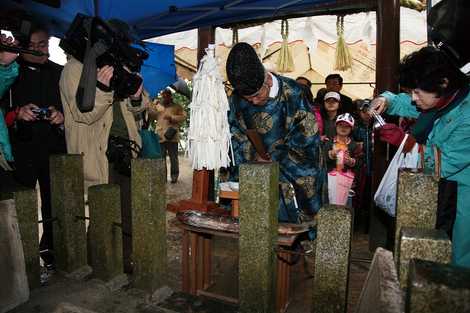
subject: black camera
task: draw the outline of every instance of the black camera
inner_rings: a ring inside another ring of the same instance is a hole
[[[36,109],[32,109],[31,111],[35,114],[37,119],[41,121],[42,120],[48,120],[50,117],[52,113],[48,108],[38,108]]]
[[[0,30],[5,31],[9,31],[12,35],[17,42],[18,40],[18,45],[13,46],[0,43],[0,52],[7,51],[5,52],[17,53],[30,54],[38,56],[43,56],[43,52],[28,49],[29,39],[33,23],[32,17],[27,15],[23,12],[19,11],[7,11],[0,13]]]
[[[110,82],[110,89],[114,90],[116,98],[120,99],[124,99],[136,93],[142,82],[142,78],[137,74],[140,70],[144,60],[148,58],[148,54],[143,50],[135,48],[131,46],[132,41],[127,34],[115,29],[108,23],[97,17],[92,17],[81,14],[77,14],[74,20],[59,45],[63,50],[81,62],[86,66],[86,61],[87,53],[94,45],[98,43],[104,48],[105,52],[96,57],[96,67],[100,68],[106,65],[112,66],[114,69],[113,76]],[[80,111],[92,111],[89,108]],[[96,72],[91,74],[96,76]]]

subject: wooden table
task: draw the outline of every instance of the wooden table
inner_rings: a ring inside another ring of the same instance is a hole
[[[207,296],[238,305],[238,299],[217,294],[207,291],[212,284],[211,278],[212,240],[213,236],[218,236],[232,238],[239,238],[239,234],[216,230],[196,227],[181,223],[176,218],[171,222],[183,231],[182,240],[182,291],[190,294]],[[291,271],[294,265],[291,264],[293,253],[287,249],[291,247],[299,234],[286,236],[281,235],[278,237],[277,262],[276,305],[276,312],[285,312],[290,301],[290,281]]]

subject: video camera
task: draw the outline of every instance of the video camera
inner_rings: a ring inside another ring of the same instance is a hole
[[[131,46],[132,40],[125,32],[115,29],[107,22],[98,17],[92,17],[81,14],[77,14],[74,20],[59,45],[63,50],[84,64],[82,76],[77,94],[77,103],[81,112],[88,112],[92,110],[94,105],[94,92],[96,85],[96,69],[108,65],[114,68],[113,76],[110,82],[110,89],[114,90],[116,98],[120,99],[124,99],[136,93],[142,82],[142,78],[137,74],[140,70],[144,60],[148,58],[148,54],[143,50],[135,48]],[[84,99],[87,92],[92,92],[93,89],[93,100],[90,104],[90,98]],[[93,87],[89,82],[94,82]],[[105,89],[102,85],[98,87]]]
[[[43,52],[27,49],[31,32],[32,22],[32,18],[24,13],[20,12],[5,11],[0,14],[0,29],[2,32],[7,31],[11,32],[12,36],[20,43],[16,46],[7,45],[0,43],[0,52],[4,51],[8,52],[15,53],[31,54],[37,56],[43,56]]]

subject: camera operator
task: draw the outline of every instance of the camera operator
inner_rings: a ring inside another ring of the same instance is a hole
[[[121,191],[122,223],[124,232],[131,232],[130,174],[129,169],[130,159],[138,156],[138,149],[142,145],[135,117],[145,110],[149,100],[141,84],[136,93],[128,98],[120,99],[116,96],[116,92],[110,89],[114,68],[107,65],[97,69],[97,85],[94,105],[92,110],[88,112],[81,112],[77,104],[76,96],[83,67],[83,64],[71,56],[65,66],[61,77],[60,86],[62,100],[64,104],[65,124],[65,130],[68,153],[82,154],[84,163],[85,191],[90,186],[98,184],[113,183],[120,185]],[[132,240],[127,236],[123,236],[124,269],[127,273],[131,271],[130,257]],[[114,31],[127,34],[129,30],[126,23],[107,21]]]
[[[18,61],[20,66],[18,78],[12,86],[9,97],[5,95],[4,103],[9,107],[6,118],[7,124],[10,128],[10,132],[15,162],[15,178],[19,184],[29,188],[35,188],[38,181],[40,187],[42,219],[51,218],[50,180],[49,171],[49,155],[66,152],[62,125],[64,120],[59,90],[59,81],[62,67],[48,59],[49,32],[43,25],[36,24],[31,26],[31,31],[27,43],[28,49],[41,52],[43,56],[36,56],[29,54],[22,54]],[[52,251],[52,223],[43,223],[44,230],[40,245],[41,255],[48,269],[52,269],[54,261]]]

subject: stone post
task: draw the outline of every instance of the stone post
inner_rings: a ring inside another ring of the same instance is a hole
[[[403,312],[403,296],[399,285],[396,268],[392,252],[378,247],[375,253],[365,282],[363,286],[357,307],[355,313],[399,313]]]
[[[23,253],[24,253],[27,277],[30,289],[32,289],[40,286],[40,272],[39,249],[38,213],[38,199],[36,189],[25,189],[14,192],[14,199],[23,248]]]
[[[83,160],[81,155],[51,155],[50,161],[51,197],[52,211],[52,216],[57,218],[53,228],[54,247],[55,257],[58,269],[70,273],[80,270],[87,265],[87,244],[85,220],[81,219],[85,216],[84,193],[84,181]]]
[[[30,294],[23,250],[21,236],[19,228],[14,199],[0,201],[0,281],[2,285],[0,288],[0,313],[4,313],[9,312],[24,302],[28,301]]]
[[[470,269],[427,261],[415,259],[410,262],[410,272],[408,285],[409,287],[406,298],[406,313],[425,313],[470,312]]]
[[[268,163],[264,164],[244,164],[240,166],[240,221],[239,244],[239,300],[241,313],[255,312],[260,313],[270,313],[275,311],[275,297],[276,261],[275,248],[277,244],[279,192],[279,167],[277,163]]]
[[[318,313],[337,313],[346,312],[347,308],[348,281],[352,223],[351,213],[347,208],[340,206],[330,205],[320,209],[318,215],[318,221],[314,265],[313,294],[313,312]]]
[[[398,243],[401,227],[413,227],[427,229],[434,229],[436,223],[437,201],[438,184],[432,175],[426,175],[420,172],[413,171],[408,169],[400,169],[398,173],[398,178],[396,216],[395,249],[395,256],[398,251]]]
[[[122,229],[113,223],[121,224],[121,213],[120,190],[119,185],[104,184],[90,187],[88,191],[88,196],[90,216],[90,224],[89,231],[90,237],[91,265],[93,269],[94,276],[105,281],[108,281],[123,273]]]
[[[134,283],[135,287],[152,292],[165,284],[167,268],[166,227],[166,179],[165,160],[158,159],[132,159],[131,188],[132,210],[132,238],[134,269]]]
[[[399,250],[398,255],[396,255],[398,264],[399,279],[401,287],[406,289],[406,284],[408,277],[409,261],[414,258],[443,263],[450,263],[452,250],[451,243],[445,231],[432,229],[423,229],[404,227],[400,231]]]

